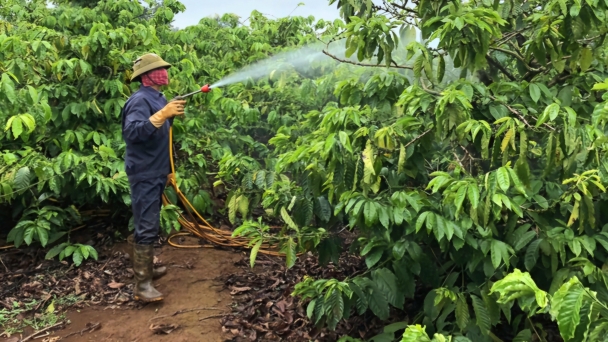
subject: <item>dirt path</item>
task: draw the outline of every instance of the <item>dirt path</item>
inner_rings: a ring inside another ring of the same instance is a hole
[[[164,303],[149,304],[138,310],[107,307],[88,307],[75,311],[69,311],[67,316],[71,323],[66,329],[58,331],[53,336],[64,336],[86,329],[88,324],[100,323],[100,328],[91,333],[76,334],[60,341],[175,341],[203,341],[216,342],[223,341],[230,336],[222,333],[219,318],[199,319],[214,315],[230,312],[231,295],[227,290],[222,290],[222,283],[212,280],[218,276],[235,270],[234,263],[239,257],[238,253],[208,248],[194,249],[178,249],[165,245],[156,255],[168,268],[168,274],[154,283],[165,296]],[[150,328],[151,324],[176,324],[180,327],[166,335],[154,334]],[[169,316],[177,311],[195,308],[214,308],[214,310],[200,310]],[[125,251],[126,245],[116,245],[115,249]],[[152,319],[164,315],[169,317]]]

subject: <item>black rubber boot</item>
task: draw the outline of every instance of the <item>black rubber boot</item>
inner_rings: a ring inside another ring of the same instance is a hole
[[[158,279],[167,274],[167,268],[164,266],[160,266],[158,267],[153,267],[153,279]],[[135,250],[134,249],[134,237],[132,234],[128,236],[127,241],[131,247],[131,251]],[[130,255],[131,260],[133,260],[134,256],[132,251]]]
[[[160,301],[164,299],[163,295],[155,289],[152,283],[153,273],[153,258],[154,256],[153,245],[145,245],[133,244],[133,267],[135,278],[135,284],[133,292],[134,299],[145,302],[153,302]]]

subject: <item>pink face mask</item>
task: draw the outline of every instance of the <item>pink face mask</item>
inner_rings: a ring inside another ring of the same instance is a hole
[[[141,77],[143,85],[147,87],[154,85],[160,86],[169,84],[168,71],[164,68],[159,68],[161,69],[156,69],[149,72],[145,74]]]

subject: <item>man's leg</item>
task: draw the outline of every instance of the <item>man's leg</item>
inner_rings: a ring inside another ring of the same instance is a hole
[[[152,284],[153,270],[153,258],[154,256],[153,245],[157,238],[160,230],[160,211],[161,197],[165,184],[165,178],[140,181],[131,186],[134,221],[138,223],[135,227],[134,240],[134,270],[136,281],[134,292],[134,296],[136,300],[151,301],[158,301],[163,299],[163,295],[154,288]]]

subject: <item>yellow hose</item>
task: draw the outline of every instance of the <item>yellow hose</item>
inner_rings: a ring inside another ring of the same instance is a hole
[[[168,239],[168,243],[172,246],[179,248],[208,248],[214,246],[202,245],[182,245],[175,243],[172,239],[178,236],[193,235],[210,242],[215,245],[230,247],[250,248],[248,239],[237,237],[232,237],[232,232],[220,230],[214,227],[202,217],[179,189],[175,176],[175,168],[173,152],[173,127],[170,127],[169,140],[169,150],[171,169],[171,173],[168,177],[167,182],[167,186],[171,186],[175,191],[179,200],[183,205],[187,212],[194,220],[194,222],[189,220],[180,212],[178,222],[188,233],[184,232],[173,234]],[[283,256],[286,254],[276,251],[276,247],[273,247],[267,244],[263,244],[257,253],[276,256]],[[162,199],[164,206],[172,204],[167,196],[163,192]]]

